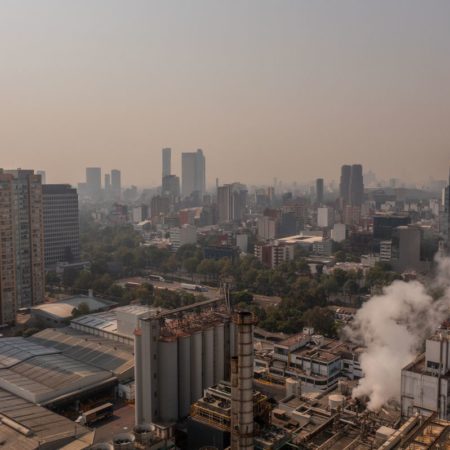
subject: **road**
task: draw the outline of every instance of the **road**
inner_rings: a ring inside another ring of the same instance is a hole
[[[99,423],[95,428],[95,434],[94,443],[107,442],[111,442],[113,437],[117,434],[124,432],[129,432],[133,430],[135,417],[134,414],[134,406],[130,405],[124,405],[126,406],[121,406],[114,410],[114,413],[112,418]]]

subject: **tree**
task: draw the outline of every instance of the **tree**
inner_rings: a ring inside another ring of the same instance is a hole
[[[72,312],[72,317],[74,318],[89,314],[90,313],[90,309],[88,304],[86,302],[82,302],[77,306],[79,307],[74,308]]]
[[[315,332],[322,334],[328,337],[335,337],[336,335],[335,319],[333,311],[327,308],[315,307],[310,309],[303,314],[303,321],[305,325],[314,328]]]

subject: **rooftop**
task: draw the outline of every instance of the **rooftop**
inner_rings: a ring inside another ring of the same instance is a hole
[[[120,378],[126,378],[132,376],[134,367],[134,360],[133,347],[116,341],[112,341],[101,337],[84,333],[69,327],[64,328],[50,328],[37,333],[28,339],[31,343],[35,343],[50,348],[56,349],[68,357],[113,373]]]
[[[90,311],[96,311],[114,306],[116,303],[111,301],[88,296],[79,295],[81,296],[76,296],[60,301],[52,303],[46,303],[35,306],[31,309],[34,311],[43,312],[57,319],[70,319],[74,308],[78,308],[81,303],[84,303],[88,305]]]
[[[25,399],[34,403],[45,404],[55,400],[58,396],[66,395],[76,390],[84,390],[111,379],[111,373],[61,354],[59,350],[52,347],[47,347],[23,338],[1,338],[0,359],[4,364],[0,367],[0,387]],[[21,349],[25,349],[22,353]]]
[[[58,441],[61,439],[88,434],[89,430],[75,423],[64,417],[54,413],[42,407],[33,404],[25,400],[0,388],[0,414],[28,429],[32,433],[32,437],[27,437],[10,427],[3,422],[0,426],[0,435],[3,440],[3,449],[19,450],[38,449],[40,444]]]

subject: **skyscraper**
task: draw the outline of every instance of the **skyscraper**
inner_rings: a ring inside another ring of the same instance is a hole
[[[121,198],[121,174],[120,170],[114,169],[112,170],[111,171],[111,193],[113,197],[114,200],[120,200]]]
[[[361,206],[363,202],[364,196],[363,171],[361,164],[355,164],[351,166],[350,178],[349,191],[349,200],[352,206]]]
[[[23,307],[29,307],[44,300],[44,284],[45,280],[44,271],[43,210],[41,176],[37,175],[31,170],[18,170],[7,171],[0,170],[0,222],[0,232],[1,236],[0,245],[0,323],[6,323],[14,320],[17,309]]]
[[[189,196],[194,192],[198,192],[202,197],[205,192],[205,158],[201,149],[199,149],[195,152],[188,152],[182,153],[182,194],[185,198]]]
[[[162,194],[164,195],[168,195],[172,197],[179,197],[180,195],[180,181],[178,176],[174,175],[168,175],[163,177],[162,182]]]
[[[36,174],[41,176],[41,182],[42,184],[46,184],[46,172],[43,170],[39,170],[35,172],[37,173]]]
[[[77,190],[69,185],[59,184],[42,185],[43,205],[44,241],[45,267],[48,269],[54,268],[58,262],[71,262],[78,261],[80,256],[79,215]]]
[[[247,191],[245,186],[239,183],[234,183],[218,187],[217,194],[218,213],[219,219],[219,223],[225,223],[233,221],[241,221],[244,215],[247,202]]]
[[[86,170],[86,185],[87,195],[91,197],[91,199],[98,199],[100,195],[101,191],[101,168],[95,167],[87,167]]]
[[[162,178],[171,174],[171,148],[163,148],[162,151]]]
[[[104,176],[104,190],[107,197],[108,197],[111,191],[111,175],[107,173]]]
[[[345,204],[349,203],[350,200],[349,195],[350,182],[351,170],[351,166],[349,165],[344,165],[341,167],[340,188],[340,195],[341,201]]]
[[[322,178],[318,178],[317,180],[316,178],[316,203],[319,204],[319,205],[323,203],[324,191],[324,181]]]

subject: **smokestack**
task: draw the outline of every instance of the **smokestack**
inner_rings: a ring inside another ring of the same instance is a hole
[[[253,450],[253,434],[254,430],[253,403],[253,328],[254,320],[252,314],[247,311],[240,311],[235,314],[233,319],[236,326],[237,358],[232,358],[232,374],[231,378],[232,384],[232,403],[231,410],[232,414],[231,431],[231,450]]]

